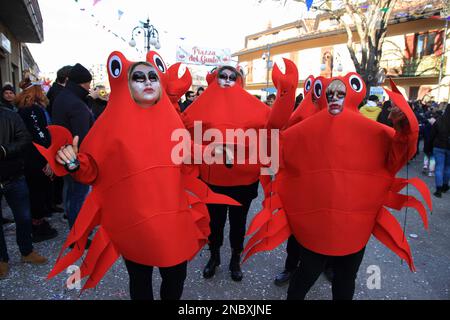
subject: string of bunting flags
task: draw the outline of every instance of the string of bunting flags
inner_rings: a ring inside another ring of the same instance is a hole
[[[127,44],[128,44],[128,42],[125,37],[121,36],[110,27],[101,22],[97,17],[94,12],[88,10],[84,7],[79,7],[80,11],[89,14],[92,19],[96,21],[94,26],[98,27],[106,32],[111,34],[111,35]],[[121,19],[125,12],[122,10],[118,9],[117,14],[118,20],[122,20]],[[101,0],[93,0],[93,2],[92,7],[96,6]],[[143,52],[144,51],[140,50],[137,46],[135,49],[138,53],[142,54]],[[80,4],[79,0],[73,0],[78,4]]]

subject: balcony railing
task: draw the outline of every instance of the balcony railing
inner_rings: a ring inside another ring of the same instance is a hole
[[[387,70],[386,74],[390,76],[407,77],[432,76],[438,76],[441,65],[442,56],[429,55],[431,56],[425,56],[421,58],[401,59],[389,59],[381,60],[380,65],[381,68],[385,68]],[[444,58],[443,68],[445,69],[445,56]],[[442,71],[445,73],[445,70]]]

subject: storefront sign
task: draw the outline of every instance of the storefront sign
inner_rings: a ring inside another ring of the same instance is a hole
[[[3,49],[9,53],[11,53],[11,43],[9,39],[2,33],[0,33],[0,45]]]
[[[177,56],[176,58],[178,62],[182,62],[186,64],[192,64],[210,66],[217,66],[231,63],[231,51],[228,49],[217,49],[201,47],[193,46],[195,47],[178,46],[177,51]]]

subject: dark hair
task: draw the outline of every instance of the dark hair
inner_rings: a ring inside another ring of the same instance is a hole
[[[370,95],[368,98],[369,101],[377,102],[379,101],[379,97],[375,95]]]
[[[189,92],[188,90],[185,94],[185,98],[188,99],[188,97],[194,95],[194,92],[189,90]]]
[[[228,70],[234,72],[239,79],[240,77],[242,81],[243,80],[243,74],[237,69],[231,66],[229,66],[225,65],[227,66],[223,66],[218,69],[217,74],[219,74],[224,70]]]
[[[276,99],[276,95],[274,94],[270,94],[267,96],[267,100],[272,99]]]
[[[197,96],[198,96],[200,91],[204,91],[206,90],[202,87],[199,87],[196,92]]]
[[[62,84],[66,82],[66,80],[69,76],[70,71],[72,68],[72,66],[68,65],[63,67],[57,71],[57,75],[56,82]]]
[[[301,93],[296,97],[295,102],[295,107],[299,107],[297,106],[302,102],[304,98],[302,93]]]

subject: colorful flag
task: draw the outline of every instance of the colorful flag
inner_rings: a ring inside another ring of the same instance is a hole
[[[124,13],[123,11],[119,10],[118,11],[118,19],[120,20],[122,16]]]
[[[314,0],[306,0],[307,11],[308,10],[309,11],[312,5],[313,1]]]

